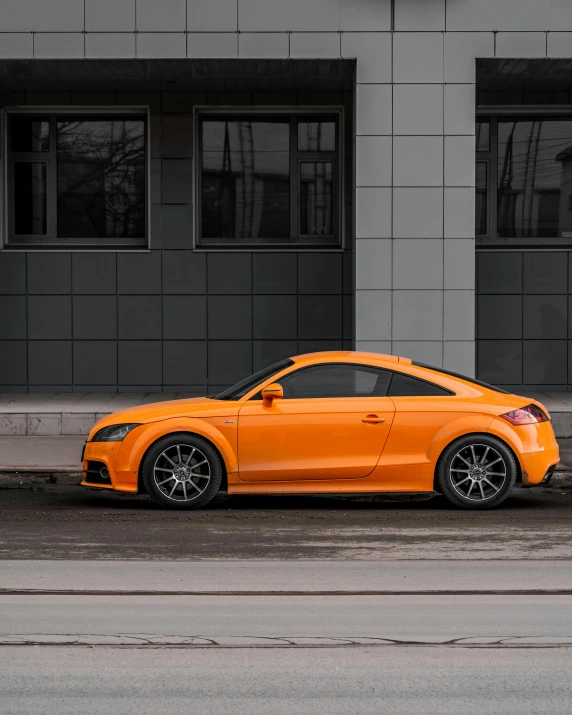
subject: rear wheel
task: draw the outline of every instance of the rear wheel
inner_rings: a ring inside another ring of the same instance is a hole
[[[142,466],[142,475],[147,492],[153,501],[166,508],[179,509],[198,509],[212,500],[220,488],[223,470],[219,455],[209,442],[192,434],[181,433],[167,436],[157,442],[149,451],[145,457]]]
[[[439,462],[436,478],[436,487],[451,503],[458,507],[468,509],[488,509],[498,506],[507,498],[516,481],[517,467],[514,456],[504,443],[494,437],[487,435],[469,435],[453,443],[445,450]]]

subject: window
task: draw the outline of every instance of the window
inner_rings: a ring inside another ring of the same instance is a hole
[[[9,113],[7,123],[8,171],[8,245],[34,245],[38,247],[63,246],[147,246],[146,114],[141,112],[97,114],[72,111],[36,114]]]
[[[389,397],[408,396],[449,396],[453,393],[439,386],[411,376],[395,372],[388,393]]]
[[[206,111],[198,113],[197,192],[198,244],[205,246],[303,245],[332,247],[341,245],[341,182],[340,111],[332,111],[317,115],[307,112],[282,113],[268,110],[264,112]]]
[[[549,113],[517,116],[501,114],[477,120],[476,203],[476,234],[481,243],[488,245],[518,246],[545,245],[570,245],[572,241],[572,213],[569,209],[569,197],[572,191],[572,117]]]
[[[333,364],[328,364],[301,369],[284,377],[279,381],[283,388],[285,399],[322,398],[366,397],[385,396],[390,382],[392,372],[363,365]]]
[[[221,400],[236,400],[241,398],[257,385],[273,375],[295,364],[292,360],[286,359],[265,368],[248,377],[231,387],[216,395],[214,399]],[[256,400],[260,398],[255,396]]]

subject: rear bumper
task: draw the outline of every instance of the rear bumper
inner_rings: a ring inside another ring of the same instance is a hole
[[[555,446],[535,452],[520,454],[522,481],[522,486],[535,486],[547,481],[552,475],[559,460],[559,448],[554,439]]]

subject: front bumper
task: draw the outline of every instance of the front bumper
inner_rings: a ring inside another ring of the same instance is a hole
[[[124,453],[129,451],[128,436],[123,442],[86,442],[83,452],[83,478],[81,485],[86,486],[134,493],[138,491],[138,473],[121,468],[127,466],[124,457]],[[107,470],[109,475],[106,479],[101,470]]]

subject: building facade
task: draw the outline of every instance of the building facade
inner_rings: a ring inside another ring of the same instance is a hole
[[[403,355],[480,378],[510,389],[566,390],[572,382],[572,10],[569,0],[260,0],[4,0],[0,5],[1,204],[0,297],[0,391],[211,392],[285,356],[317,350],[354,348]]]

